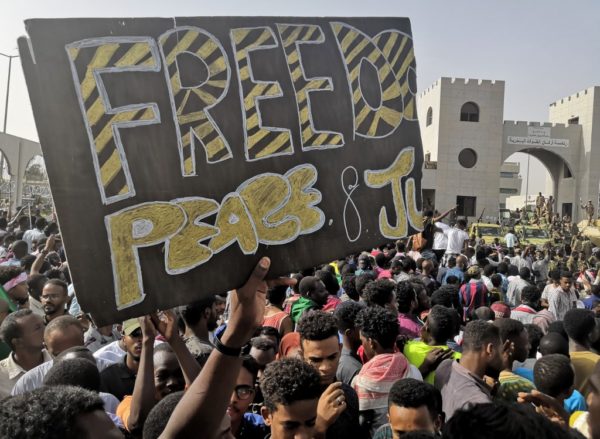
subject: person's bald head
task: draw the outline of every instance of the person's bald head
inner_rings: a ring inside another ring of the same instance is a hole
[[[89,361],[96,365],[96,360],[92,353],[89,349],[84,346],[74,346],[63,351],[54,359],[57,361],[76,359],[84,359]]]
[[[558,332],[550,332],[540,339],[539,351],[543,356],[553,354],[560,354],[564,355],[569,356],[569,344],[567,339]]]
[[[84,329],[80,322],[75,317],[68,315],[64,315],[56,318],[49,322],[44,333],[44,341],[47,351],[54,357],[58,355],[62,352],[70,348],[84,345]]]
[[[466,268],[467,264],[468,261],[466,257],[462,255],[461,255],[456,258],[456,265],[461,269],[462,269]]]

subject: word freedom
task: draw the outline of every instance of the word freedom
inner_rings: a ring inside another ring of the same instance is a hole
[[[119,129],[160,123],[161,116],[156,102],[112,107],[102,75],[126,72],[159,72],[164,64],[165,80],[177,133],[182,176],[196,176],[196,148],[202,146],[208,163],[215,163],[234,158],[227,137],[211,116],[209,110],[221,102],[229,90],[232,69],[224,47],[213,35],[198,27],[187,26],[169,30],[156,41],[149,37],[107,37],[82,40],[66,45],[84,120],[86,124],[103,202],[107,204],[136,195],[119,133]],[[331,26],[345,67],[348,85],[353,104],[353,135],[368,138],[383,138],[393,133],[404,119],[415,120],[414,102],[405,106],[404,99],[414,93],[410,90],[412,47],[404,62],[398,63],[401,50],[392,51],[393,44],[399,41],[402,49],[411,38],[395,30],[381,32],[374,39],[345,23],[331,22]],[[245,159],[252,161],[293,154],[294,150],[290,127],[263,127],[259,102],[284,96],[279,81],[261,81],[254,79],[250,53],[279,46],[271,27],[258,27],[231,29],[230,34],[235,60],[243,118]],[[319,25],[288,25],[276,24],[294,89],[303,151],[343,147],[344,139],[343,133],[316,129],[310,104],[312,93],[333,90],[331,77],[307,78],[299,49],[301,45],[324,43],[323,31]],[[200,84],[183,86],[181,78],[188,75],[177,61],[180,55],[193,56],[205,66],[208,74]],[[364,62],[375,68],[380,94],[380,105],[373,107],[364,97],[361,82],[361,71]],[[124,174],[124,185],[110,185],[119,174]],[[366,49],[371,54],[367,57],[357,57],[358,53]],[[113,58],[116,50],[126,50],[123,56]],[[100,164],[100,153],[110,156]]]

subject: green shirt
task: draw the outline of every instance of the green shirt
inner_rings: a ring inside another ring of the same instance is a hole
[[[431,346],[422,341],[413,340],[406,343],[404,349],[404,354],[405,356],[411,364],[418,368],[422,365],[428,353],[434,349],[439,348],[446,350],[450,349],[447,345]],[[423,380],[433,385],[435,376],[435,372],[430,372]],[[455,360],[461,358],[461,353],[455,352],[452,357]]]
[[[290,315],[294,323],[297,324],[300,318],[307,310],[318,309],[320,308],[315,302],[308,298],[304,297],[300,297],[299,299],[292,304],[291,311]]]

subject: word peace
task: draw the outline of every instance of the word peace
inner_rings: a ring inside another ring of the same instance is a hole
[[[108,231],[118,307],[129,306],[144,299],[140,262],[137,249],[165,243],[165,271],[172,275],[184,273],[208,261],[212,256],[236,242],[244,254],[255,254],[259,244],[274,245],[286,244],[301,235],[311,233],[321,228],[324,223],[324,213],[316,206],[321,200],[321,193],[311,186],[316,182],[317,172],[313,165],[305,164],[293,168],[284,175],[266,173],[253,177],[245,182],[234,192],[227,194],[220,203],[209,198],[195,197],[176,199],[169,202],[150,202],[129,207],[105,217],[105,223]],[[201,221],[215,213],[214,226]]]

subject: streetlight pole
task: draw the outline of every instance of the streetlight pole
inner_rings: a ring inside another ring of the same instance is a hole
[[[527,176],[526,183],[526,191],[525,206],[527,212],[529,210],[527,210],[529,191],[528,193],[529,187],[529,177],[530,159],[530,155],[531,154],[527,153],[527,173],[526,178]]]
[[[6,58],[8,58],[9,62],[8,67],[8,73],[5,104],[4,115],[3,133],[6,134],[9,98],[12,63],[12,58],[18,58],[18,55],[8,55],[0,52],[0,55]],[[0,150],[0,179],[3,179],[4,175],[4,169],[5,159],[3,151]],[[9,219],[10,217],[12,192],[11,187],[12,178],[9,173],[9,177],[8,214]]]
[[[6,95],[5,105],[4,118],[3,133],[6,133],[7,122],[8,108],[9,99],[10,83],[11,76],[12,60],[14,58],[18,58],[18,55],[7,55],[3,53],[0,53],[0,55],[4,57],[9,59],[7,84]]]

